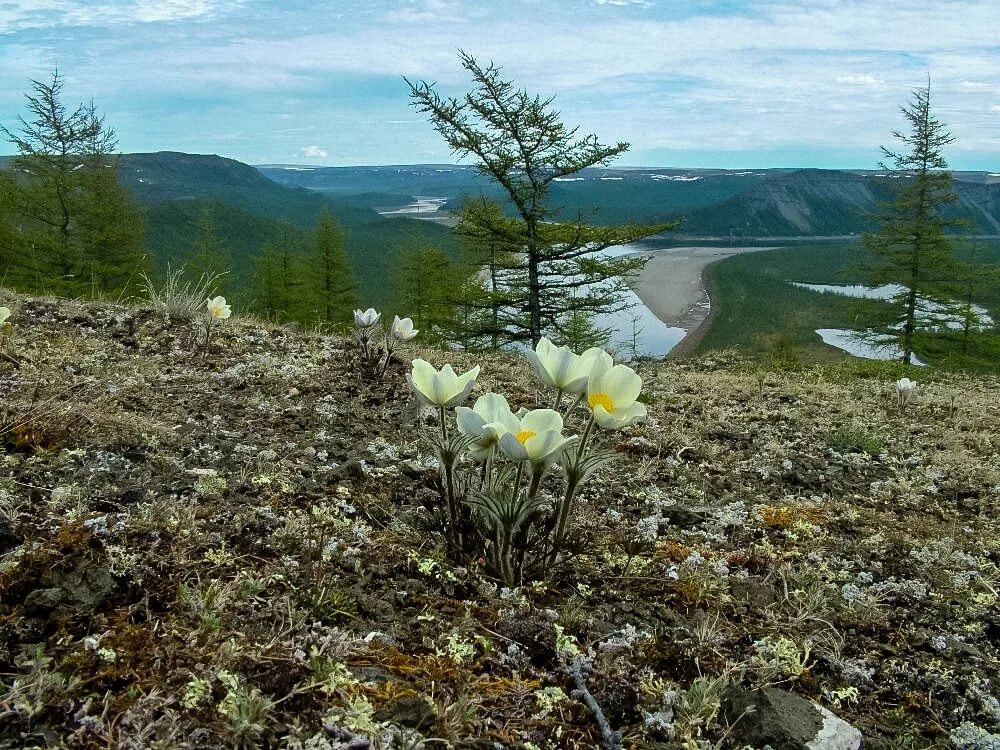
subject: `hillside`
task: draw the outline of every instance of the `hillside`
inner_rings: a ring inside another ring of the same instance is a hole
[[[266,243],[284,231],[280,223],[287,222],[299,230],[311,229],[324,208],[332,214],[344,230],[346,249],[351,259],[364,304],[386,304],[391,292],[386,282],[400,253],[409,248],[432,244],[450,252],[456,245],[446,228],[405,218],[386,218],[369,209],[300,188],[278,185],[250,166],[223,157],[164,152],[124,155],[120,168],[121,180],[147,209],[147,243],[159,265],[178,261],[192,254],[199,235],[198,219],[206,208],[211,210],[220,238],[232,252],[234,274],[240,283],[248,285],[255,259]],[[303,230],[292,235],[305,247],[310,240]]]
[[[589,221],[600,224],[649,223],[683,218],[682,228],[664,237],[668,240],[679,237],[755,237],[843,236],[865,232],[873,227],[866,216],[892,195],[883,173],[867,171],[807,170],[587,169],[572,177],[552,183],[551,204],[564,217],[574,217],[582,210]],[[261,173],[282,184],[305,187],[362,206],[383,210],[404,206],[419,198],[444,198],[443,210],[455,210],[462,194],[501,196],[495,188],[470,167],[439,165],[334,168],[279,166],[260,166]],[[969,219],[972,234],[1000,234],[1000,180],[985,173],[956,173],[956,189],[960,197],[951,215]]]
[[[474,396],[492,390],[506,394],[513,409],[552,403],[524,358],[406,348],[384,378],[359,378],[357,350],[347,339],[306,335],[236,317],[218,324],[207,352],[201,322],[170,321],[150,308],[18,296],[0,289],[0,303],[14,310],[0,369],[0,421],[4,452],[0,496],[0,747],[146,748],[475,748],[718,747],[804,747],[826,721],[816,705],[840,718],[841,736],[870,748],[988,746],[1000,728],[1000,539],[995,521],[1000,508],[1000,381],[880,363],[761,373],[721,352],[694,361],[638,363],[648,421],[594,438],[616,455],[590,479],[570,519],[573,551],[536,584],[503,589],[475,562],[464,567],[450,561],[439,529],[443,501],[429,439],[438,424],[411,407],[405,377],[412,356],[482,369]],[[892,382],[904,373],[919,380],[915,401],[903,412],[896,406]],[[598,716],[625,738],[620,745],[603,740]],[[584,415],[567,416],[567,432],[580,433]],[[553,472],[541,491],[556,494],[562,480]]]
[[[809,169],[771,176],[766,180],[718,204],[697,209],[687,214],[680,232],[686,235],[700,235],[760,237],[834,236],[859,234],[876,228],[870,217],[881,201],[892,200],[891,182],[882,174]],[[995,235],[1000,227],[1000,180],[989,183],[956,179],[955,188],[961,200],[947,211],[948,216],[970,220],[969,233]]]
[[[599,224],[654,223],[674,218],[681,212],[694,207],[710,205],[736,194],[766,178],[763,171],[590,168],[583,170],[572,177],[554,182],[551,189],[551,205],[565,217],[574,217],[582,210],[589,220]],[[504,197],[492,182],[475,174],[473,167],[449,165],[403,165],[388,167],[346,167],[342,168],[275,166],[257,167],[266,176],[282,184],[304,187],[347,200],[365,200],[372,208],[383,209],[405,205],[418,197],[437,197],[448,199],[443,208],[453,210],[460,206],[460,196],[485,194],[496,199]]]
[[[682,230],[685,234],[726,236],[730,234],[751,237],[855,234],[871,229],[873,224],[864,215],[875,207],[880,200],[887,200],[891,194],[880,182],[866,176],[831,170],[802,170],[773,177],[719,204],[694,210],[686,216]]]

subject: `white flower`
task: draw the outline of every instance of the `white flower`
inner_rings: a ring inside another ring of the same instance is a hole
[[[4,306],[0,306],[0,325],[3,325],[11,315],[11,311],[8,307]]]
[[[479,397],[472,408],[460,406],[456,410],[456,419],[459,432],[469,436],[478,436],[478,440],[469,446],[470,453],[478,460],[485,460],[491,450],[499,441],[502,435],[507,432],[519,430],[520,421],[512,412],[506,399],[502,394],[488,393]]]
[[[401,342],[409,341],[417,335],[419,331],[413,328],[413,322],[411,318],[404,318],[400,319],[397,314],[394,318],[391,328],[391,333],[392,337]]]
[[[611,368],[614,364],[612,355],[607,352],[603,349],[599,347],[591,347],[583,352],[579,357],[590,361],[590,368],[592,372],[594,368],[601,367],[607,369]]]
[[[600,361],[595,364],[588,382],[587,393],[587,400],[597,424],[606,429],[618,429],[645,418],[647,411],[645,405],[636,400],[641,389],[641,378],[630,368],[624,365],[616,365],[608,367],[606,361]]]
[[[217,296],[213,298],[206,299],[206,306],[212,318],[217,320],[228,319],[231,315],[231,307],[227,304],[226,299],[222,296]]]
[[[548,338],[542,337],[533,351],[526,352],[526,356],[532,363],[537,376],[544,384],[567,393],[582,393],[586,388],[592,362],[574,353],[567,346],[556,346]]]
[[[477,366],[458,376],[450,364],[445,364],[439,372],[431,364],[421,359],[414,359],[412,363],[412,371],[407,377],[412,389],[420,401],[428,405],[446,408],[454,407],[465,401],[471,391],[474,387],[481,367]]]
[[[500,436],[500,448],[505,455],[517,461],[545,462],[556,455],[568,444],[576,438],[562,436],[563,422],[560,412],[550,409],[537,409],[528,412],[517,420],[516,429],[511,429]]]
[[[364,329],[369,328],[375,325],[380,318],[380,314],[373,308],[369,308],[364,311],[357,309],[354,310],[354,316],[356,327]]]
[[[895,386],[898,400],[901,405],[906,405],[913,398],[917,383],[905,377],[896,381]]]

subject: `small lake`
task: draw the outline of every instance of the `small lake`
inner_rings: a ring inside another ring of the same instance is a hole
[[[615,352],[616,359],[629,360],[633,358],[633,331],[638,331],[635,341],[635,355],[659,358],[666,356],[688,333],[684,328],[668,326],[649,309],[633,291],[627,290],[622,296],[634,306],[624,312],[596,315],[594,321],[598,327],[614,331],[607,347]],[[603,251],[604,256],[616,257],[637,252],[652,254],[657,249],[641,243],[629,243],[623,245],[610,247]]]
[[[894,341],[879,342],[860,338],[859,332],[846,329],[817,329],[816,333],[822,338],[823,342],[858,357],[883,360],[900,359],[903,353]],[[889,300],[906,292],[906,288],[900,285],[890,284],[874,287],[859,285],[811,284],[811,283],[789,282],[794,286],[819,293],[832,293],[844,296],[867,299]],[[917,298],[917,317],[923,320],[935,320],[941,328],[960,329],[963,323],[959,317],[946,313],[946,306],[933,300]],[[993,321],[984,308],[973,305],[972,310],[984,326],[993,326]],[[913,357],[913,364],[922,365],[926,364]]]
[[[635,353],[641,356],[663,357],[684,338],[687,332],[685,328],[669,327],[653,314],[633,291],[629,290],[623,294],[626,299],[636,305],[632,308],[621,313],[596,315],[594,321],[598,327],[611,329],[615,332],[608,346],[615,351],[618,359],[631,360],[633,353],[633,330],[637,331]]]
[[[863,340],[858,337],[858,332],[845,329],[817,329],[816,333],[820,336],[825,344],[835,347],[857,357],[882,360],[897,360],[902,358],[902,351],[895,342],[880,343]],[[926,364],[914,356],[911,356],[912,364],[922,366]]]

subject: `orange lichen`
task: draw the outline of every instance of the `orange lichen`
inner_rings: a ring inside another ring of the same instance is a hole
[[[687,559],[693,551],[693,547],[671,540],[658,543],[654,553],[654,558],[664,558],[672,562],[681,562]]]
[[[411,678],[418,678],[426,682],[447,682],[455,679],[459,673],[459,666],[452,658],[433,654],[417,655],[406,654],[394,648],[390,647],[382,649],[373,649],[369,654],[350,660],[350,666],[369,666],[380,667],[397,676]]]
[[[348,697],[365,696],[376,707],[405,698],[419,697],[420,693],[408,684],[398,681],[386,681],[377,683],[357,683],[343,687],[343,693]]]
[[[812,524],[819,524],[823,519],[823,513],[816,506],[805,504],[801,505],[794,505],[772,506],[768,505],[761,507],[759,512],[764,524],[773,529],[788,530],[800,522],[804,522]]]
[[[541,682],[537,680],[527,680],[503,678],[483,679],[475,683],[476,694],[488,699],[510,694],[522,694],[540,688]]]

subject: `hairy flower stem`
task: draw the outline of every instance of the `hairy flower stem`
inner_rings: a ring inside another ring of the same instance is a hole
[[[492,475],[495,456],[497,448],[493,445],[489,450],[484,461],[481,471],[480,482],[480,491],[486,491],[488,481],[491,488],[494,485],[493,474]]]
[[[444,475],[446,496],[449,519],[448,540],[454,551],[461,551],[463,547],[463,537],[460,525],[460,515],[455,490],[454,464],[457,456],[452,453],[449,447],[449,442],[445,407],[439,407],[439,416],[441,424],[442,448],[440,456]]]
[[[545,464],[542,462],[533,464],[532,473],[528,493],[528,499],[534,501],[536,497],[541,480],[545,472]]]
[[[203,348],[202,356],[206,355],[209,349],[213,325],[213,320],[210,316],[206,322],[206,332],[204,350]]]
[[[378,377],[383,377],[387,372],[392,356],[394,352],[394,348],[389,337],[386,336],[384,346],[385,350],[385,354],[377,372]]]
[[[553,404],[551,408],[554,410],[558,411],[562,399],[563,393],[563,389],[559,388],[557,391]]]
[[[586,446],[596,421],[592,415],[585,428],[583,436],[581,438],[577,452],[577,464],[585,452]]]
[[[567,481],[565,493],[558,510],[556,525],[552,539],[552,547],[547,560],[549,565],[554,565],[566,533],[569,513],[577,490],[584,475],[580,468],[580,462],[584,454],[595,423],[592,415],[582,435],[575,459],[572,464],[566,466],[566,473]]]
[[[503,523],[498,525],[498,549],[497,549],[500,572],[506,586],[513,586],[518,584],[518,576],[515,571],[514,560],[514,554],[515,550],[513,540],[515,529],[510,525]],[[523,463],[518,463],[510,497],[512,502],[516,502],[521,492],[521,483],[523,472]]]

